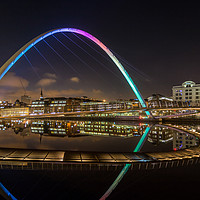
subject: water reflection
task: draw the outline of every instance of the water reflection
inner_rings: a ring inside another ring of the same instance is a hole
[[[43,149],[71,150],[88,151],[132,152],[133,151],[148,125],[139,123],[127,122],[84,121],[53,120],[40,120],[38,119],[28,120],[22,119],[24,120],[0,120],[0,147],[26,148]],[[159,125],[152,125],[151,131],[149,133],[146,141],[141,151],[144,152],[157,152],[183,149],[198,145],[198,139],[191,134],[183,133],[180,131],[171,129],[170,127]],[[200,127],[196,126],[186,125],[187,129],[199,131]]]

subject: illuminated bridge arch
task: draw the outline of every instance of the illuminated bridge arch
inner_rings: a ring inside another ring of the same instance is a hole
[[[142,108],[146,108],[146,104],[143,98],[138,89],[129,75],[122,65],[119,61],[107,47],[100,41],[96,38],[90,34],[86,32],[79,29],[71,28],[63,28],[59,29],[54,29],[46,32],[36,37],[30,41],[15,53],[0,69],[0,81],[3,77],[18,60],[31,48],[39,42],[51,35],[58,33],[65,32],[76,33],[82,35],[91,40],[104,50],[106,53],[112,60],[116,65],[123,75],[133,91],[141,104]],[[146,111],[146,113],[149,117],[150,116],[150,112],[148,111]]]

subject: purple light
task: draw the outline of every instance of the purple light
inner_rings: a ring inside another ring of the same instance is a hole
[[[29,42],[16,52],[0,69],[0,81],[3,77],[18,60],[31,48],[39,42],[46,38],[47,37],[57,33],[63,32],[67,32],[76,33],[84,36],[90,39],[91,40],[103,49],[116,65],[127,81],[133,91],[137,97],[141,104],[143,108],[146,108],[147,107],[145,102],[143,98],[138,89],[129,75],[122,65],[119,61],[107,47],[101,42],[96,38],[90,34],[84,31],[78,29],[72,28],[64,28],[60,29],[57,29],[51,30],[40,35],[36,37]],[[149,111],[145,111],[148,116],[151,116],[151,113]]]

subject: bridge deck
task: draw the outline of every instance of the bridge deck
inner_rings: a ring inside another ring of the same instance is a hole
[[[22,161],[27,162],[31,161],[31,162],[35,161],[46,162],[55,162],[76,163],[109,163],[122,163],[141,162],[148,162],[153,161],[153,159],[147,155],[143,153],[123,153],[101,152],[90,152],[68,151],[56,151],[40,150],[36,150],[14,149],[10,149],[4,148],[6,149],[0,149],[0,161]]]
[[[36,150],[14,149],[0,149],[0,169],[8,169],[31,170],[84,170],[82,169],[89,170],[99,170],[101,167],[101,170],[115,170],[116,168],[125,166],[127,163],[131,164],[131,169],[145,169],[143,170],[151,169],[171,167],[181,166],[191,164],[195,164],[200,163],[200,147],[194,147],[190,149],[181,150],[177,151],[154,153],[124,153],[102,152],[82,152],[58,151]]]
[[[96,152],[68,151],[46,150],[21,149],[7,148],[0,148],[0,168],[5,168],[1,166],[15,166],[32,169],[38,166],[43,169],[45,165],[48,165],[47,168],[55,166],[67,166],[75,166],[79,165],[84,166],[121,166],[127,164],[127,163],[132,164],[132,167],[142,164],[149,166],[155,167],[157,165],[165,167],[165,163],[171,163],[171,165],[176,165],[172,163],[177,163],[179,166],[180,161],[184,163],[185,159],[189,163],[199,162],[200,158],[200,146],[197,146],[186,149],[176,151],[148,153],[134,152]],[[177,130],[186,131],[190,133],[199,138],[200,138],[200,133],[189,131],[185,128],[177,125],[168,125]]]

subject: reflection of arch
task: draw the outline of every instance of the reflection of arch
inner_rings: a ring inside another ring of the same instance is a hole
[[[112,184],[105,193],[100,199],[100,200],[104,200],[108,197],[121,181],[130,167],[131,167],[131,164],[126,164],[121,171],[117,177]],[[148,125],[145,130],[144,132],[133,152],[139,152],[142,147],[152,127],[152,125]]]
[[[146,108],[146,104],[143,98],[138,89],[129,75],[122,65],[119,61],[107,47],[101,42],[96,38],[90,34],[84,31],[78,29],[70,28],[62,28],[60,29],[54,29],[44,33],[36,37],[30,41],[15,53],[0,69],[0,81],[3,77],[10,69],[19,59],[19,58],[25,54],[28,50],[39,42],[47,37],[57,33],[63,32],[67,32],[76,33],[84,36],[90,39],[91,40],[104,50],[107,54],[117,66],[120,71],[123,75],[133,91],[141,104],[142,108]],[[148,112],[147,110],[146,113],[149,117],[150,114],[149,110]]]
[[[188,132],[180,129],[171,125],[165,125],[155,124],[153,125],[148,125],[143,134],[136,147],[133,152],[139,152],[142,147],[144,143],[146,138],[151,130],[152,127],[155,126],[167,128],[183,133],[188,134]],[[104,194],[99,200],[106,200],[106,199],[112,192],[117,186],[123,178],[130,167],[132,165],[128,163],[128,164],[125,165],[117,177],[112,184]],[[184,162],[183,158],[184,159],[192,158],[192,155],[194,153],[189,153],[195,151],[194,155],[193,156],[196,157],[196,148],[195,150],[194,148],[188,153],[187,149],[186,151],[183,150],[177,154],[176,155],[176,151],[171,151],[166,153],[169,155],[168,161],[174,161],[178,160],[178,164],[180,159],[183,160],[183,164]],[[164,158],[166,152],[164,152],[164,156],[163,157],[161,152],[156,152],[154,153],[148,153],[146,154],[155,159],[161,163],[166,161]],[[200,138],[199,134],[195,136],[198,137],[199,140]],[[199,149],[199,147],[198,145],[197,149]],[[155,158],[158,157],[158,159]],[[200,152],[199,150],[197,151]],[[182,156],[181,154],[182,151]],[[166,169],[166,164],[165,167]],[[190,132],[189,134],[191,134]]]

